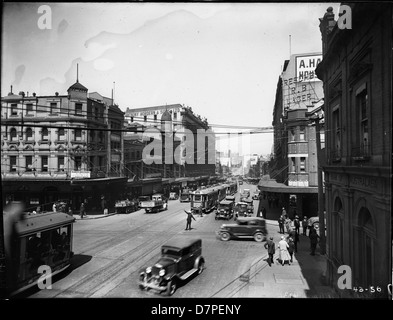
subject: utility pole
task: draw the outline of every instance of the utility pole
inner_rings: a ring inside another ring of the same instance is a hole
[[[318,164],[318,214],[319,218],[320,248],[321,254],[326,254],[326,246],[325,223],[325,212],[323,186],[322,169],[323,159],[321,151],[320,130],[320,122],[321,118],[316,114],[309,118],[315,123],[316,131],[317,158]]]

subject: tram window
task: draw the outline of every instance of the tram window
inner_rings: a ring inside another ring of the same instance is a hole
[[[194,197],[194,201],[200,202],[201,200],[201,195],[195,195]]]

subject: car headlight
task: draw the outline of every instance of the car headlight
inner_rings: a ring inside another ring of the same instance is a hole
[[[152,269],[151,267],[147,267],[146,269],[146,273],[151,273]]]
[[[165,275],[165,269],[161,269],[159,272],[159,276],[161,276],[161,277]]]

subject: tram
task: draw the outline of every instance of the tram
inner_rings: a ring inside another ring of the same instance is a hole
[[[225,199],[227,192],[228,185],[227,184],[211,187],[200,190],[199,189],[191,193],[191,210],[194,212],[199,212],[208,213],[217,208],[218,204],[221,200]]]
[[[236,182],[230,182],[228,185],[227,191],[227,195],[233,195],[237,193],[237,191],[238,187]]]
[[[10,227],[13,231],[10,237],[5,238],[6,255],[7,257],[7,276],[8,280],[7,287],[7,293],[12,296],[29,288],[37,284],[39,279],[43,276],[42,266],[50,271],[50,275],[53,276],[63,271],[70,266],[72,255],[73,225],[75,218],[68,214],[63,212],[47,212],[38,214],[30,213],[23,213],[20,219],[11,223]]]

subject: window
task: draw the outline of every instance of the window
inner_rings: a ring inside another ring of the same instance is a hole
[[[368,125],[369,127],[368,116],[368,108],[369,110],[368,101],[368,94],[366,84],[364,84],[357,90],[356,95],[357,118],[358,124],[358,132],[356,144],[357,148],[357,156],[364,156],[369,155],[369,132]]]
[[[306,159],[305,157],[301,157],[300,160],[300,172],[304,173],[306,170],[306,166],[305,162],[306,164]]]
[[[32,170],[32,161],[33,157],[31,156],[26,156],[25,158],[25,162],[26,166],[25,169],[27,172],[31,172]]]
[[[292,128],[290,131],[290,141],[295,141],[295,132]]]
[[[82,130],[80,129],[75,129],[75,141],[81,141],[82,139]]]
[[[50,114],[52,114],[56,113],[57,109],[57,103],[55,102],[51,102],[50,105]]]
[[[29,103],[30,104],[26,104],[26,115],[29,114],[31,114],[33,111],[33,104]]]
[[[10,133],[10,140],[13,141],[17,141],[17,130],[15,128],[11,128]]]
[[[291,172],[296,172],[296,164],[295,157],[291,157]]]
[[[177,118],[177,112],[174,112],[173,116],[174,114],[174,120],[178,119]]]
[[[144,122],[148,121],[147,120],[147,116],[144,116]]]
[[[15,115],[16,117],[17,113],[17,104],[11,104],[11,115]]]
[[[58,171],[60,172],[64,172],[64,156],[59,156],[58,159]]]
[[[80,156],[78,156],[74,158],[74,170],[78,171],[81,170],[82,164],[82,160]]]
[[[99,142],[102,143],[104,142],[104,138],[103,133],[101,130],[99,133]]]
[[[154,121],[157,121],[157,114],[154,114]]]
[[[305,140],[305,127],[300,127],[299,138],[302,142],[303,141]]]
[[[48,172],[48,156],[41,156],[41,171],[44,172]]]
[[[65,129],[63,128],[59,128],[58,131],[58,140],[61,141],[65,140]]]
[[[15,156],[10,156],[10,172],[16,172],[17,157]]]
[[[26,131],[26,140],[28,141],[32,141],[33,139],[33,130],[31,128],[27,128]]]
[[[80,103],[75,103],[75,115],[82,115],[82,104]]]
[[[44,141],[48,141],[49,137],[49,132],[47,128],[43,128],[41,133],[42,135],[42,140]]]
[[[90,142],[94,142],[95,138],[95,131],[94,130],[90,130]]]
[[[102,170],[103,168],[102,169],[103,165],[103,158],[101,155],[99,158],[98,156],[99,164],[99,169]]]
[[[334,149],[337,154],[335,155],[339,156],[340,155],[341,145],[340,124],[340,119],[339,112],[339,108],[336,108],[333,112],[333,137]]]
[[[130,117],[130,121],[133,122],[134,121],[134,117]]]
[[[95,160],[94,162],[95,156],[90,156],[89,159],[89,165],[92,170],[94,169],[94,164]]]
[[[98,119],[99,117],[99,111],[98,107],[95,107],[95,118]]]

